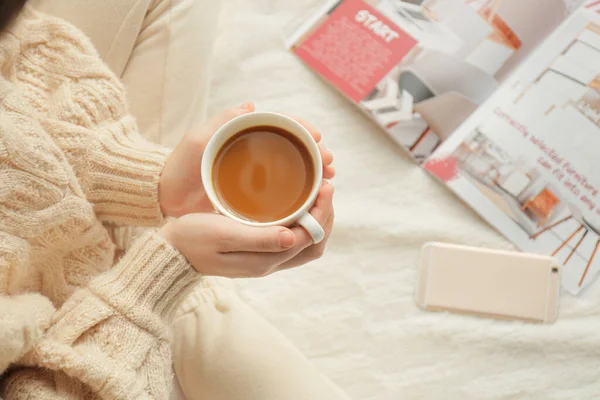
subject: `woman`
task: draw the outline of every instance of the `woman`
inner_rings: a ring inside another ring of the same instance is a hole
[[[100,59],[94,47],[80,31],[65,22],[27,7],[21,10],[24,0],[5,0],[0,3],[0,195],[0,396],[5,399],[24,398],[104,398],[108,399],[169,398],[172,368],[169,325],[185,297],[196,288],[201,276],[254,277],[301,265],[321,255],[325,244],[312,245],[309,235],[300,228],[251,228],[206,212],[210,210],[197,174],[204,144],[219,126],[235,116],[254,111],[251,102],[225,112],[185,136],[172,153],[143,139],[128,109],[121,83]],[[161,226],[166,216],[180,217],[138,238],[118,263],[114,264],[115,247],[107,226]],[[324,183],[312,213],[330,234],[333,221],[332,186]],[[307,389],[307,399],[315,392],[332,399],[342,395],[334,388],[320,384],[319,390]],[[332,177],[331,155],[323,149],[326,177]],[[287,367],[303,374],[303,361]],[[225,388],[222,396],[212,387],[217,397],[232,398]],[[297,362],[292,351],[288,362]]]

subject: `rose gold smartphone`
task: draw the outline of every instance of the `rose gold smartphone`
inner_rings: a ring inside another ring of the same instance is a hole
[[[423,246],[420,264],[420,273],[416,296],[417,305],[424,309],[434,311],[448,311],[502,319],[518,319],[531,322],[552,323],[557,319],[560,293],[561,266],[553,257],[519,252],[503,251],[441,243],[428,243]]]

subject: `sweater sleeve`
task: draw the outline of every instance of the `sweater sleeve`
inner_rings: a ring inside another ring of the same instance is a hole
[[[88,200],[94,204],[96,214],[100,220],[120,225],[143,226],[159,226],[163,220],[158,197],[159,180],[170,150],[148,141],[139,134],[135,119],[129,114],[118,82],[108,78],[104,81],[95,79],[67,82],[55,93],[56,101],[52,102],[51,118],[42,119],[42,124],[66,156],[76,175]],[[99,93],[108,98],[98,99]]]
[[[125,117],[118,121],[86,132],[86,128],[75,126],[63,126],[63,132],[73,131],[86,133],[87,139],[84,143],[70,138],[59,142],[75,172],[88,200],[93,204],[96,215],[100,220],[118,225],[141,226],[159,226],[163,221],[163,215],[161,211],[158,194],[160,176],[164,167],[169,151],[146,141],[135,130],[135,123],[131,117]]]
[[[30,251],[29,244],[21,238],[7,233],[0,229],[0,375],[11,364],[20,358],[35,345],[42,336],[45,330],[50,324],[51,318],[55,310],[49,299],[39,294],[32,293],[15,295],[9,295],[9,288],[15,287],[10,282],[11,277],[18,279],[30,263]]]
[[[7,369],[9,365],[17,360],[37,343],[42,336],[46,328],[50,325],[51,317],[55,310],[50,301],[45,297],[38,294],[25,294],[16,296],[0,296],[0,347],[0,374]]]
[[[91,42],[74,27],[61,21],[49,18],[39,23],[33,39],[24,38],[24,47],[28,46],[28,40],[54,44],[22,59],[28,67],[61,72],[55,76],[34,76],[29,79],[40,79],[36,86],[48,88],[43,96],[29,96],[28,100],[41,116],[41,124],[65,154],[86,194],[87,199],[95,205],[96,214],[101,220],[119,225],[148,226],[158,226],[163,219],[158,199],[158,184],[169,150],[146,140],[140,133],[136,122],[129,109],[125,90],[121,82],[101,61]],[[65,65],[69,65],[69,70],[65,71]]]
[[[1,384],[0,395],[6,400],[26,398],[49,398],[74,399],[91,398],[114,399],[167,399],[172,376],[168,326],[176,306],[198,278],[196,273],[181,255],[163,239],[149,232],[138,240],[115,268],[96,278],[88,287],[77,292],[55,313],[51,325],[41,340],[22,359],[24,365],[9,372]]]

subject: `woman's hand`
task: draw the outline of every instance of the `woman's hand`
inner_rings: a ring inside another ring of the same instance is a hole
[[[239,107],[222,112],[200,127],[187,134],[177,146],[167,161],[161,176],[159,184],[159,200],[162,211],[166,216],[177,217],[191,213],[209,212],[213,210],[202,185],[201,174],[202,155],[209,140],[213,135],[223,124],[236,117],[254,111],[254,104],[248,102]],[[302,121],[297,121],[303,124],[319,144],[324,166],[323,179],[331,179],[336,173],[332,166],[333,158],[332,154],[320,144],[321,134],[310,125]]]
[[[242,224],[226,217],[214,214],[189,214],[168,223],[158,232],[183,254],[198,272],[204,275],[221,276],[233,278],[248,277],[262,277],[281,270],[300,266],[318,258],[322,255],[333,226],[333,186],[325,182],[320,191],[315,205],[310,212],[325,229],[326,237],[320,244],[314,245],[309,234],[301,227],[288,228],[280,227],[253,227]]]

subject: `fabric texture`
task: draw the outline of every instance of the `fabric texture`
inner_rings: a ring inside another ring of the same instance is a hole
[[[345,394],[311,364],[290,342],[237,296],[230,285],[214,284],[210,286],[197,287],[179,308],[173,322],[173,355],[176,374],[181,385],[182,392],[187,400],[345,400],[349,399]]]
[[[0,394],[5,400],[26,398],[115,399],[168,398],[171,385],[171,357],[168,325],[177,306],[199,279],[195,271],[177,251],[153,232],[140,237],[121,261],[113,267],[115,246],[106,226],[125,225],[158,226],[163,220],[158,200],[158,182],[168,151],[143,139],[137,132],[135,121],[128,111],[121,83],[102,62],[89,40],[77,29],[62,21],[27,9],[0,38],[0,264],[0,339],[9,345],[0,348]]]
[[[222,1],[180,0],[28,0],[39,10],[70,22],[87,35],[95,46],[100,56],[125,85],[132,115],[136,118],[140,131],[146,138],[173,148],[185,133],[201,124],[206,116],[208,91],[213,51]]]
[[[600,391],[600,282],[593,283],[579,298],[563,293],[558,321],[550,326],[498,321],[418,310],[414,300],[420,248],[426,241],[439,241],[505,249],[513,247],[451,193],[419,168],[386,134],[314,74],[286,49],[286,39],[294,29],[307,21],[325,2],[318,0],[240,0],[231,2],[224,11],[215,57],[209,113],[250,98],[255,101],[259,110],[284,111],[309,121],[322,131],[324,142],[334,153],[337,176],[332,182],[335,187],[336,225],[323,258],[307,266],[259,280],[240,282],[240,296],[294,343],[310,361],[355,399],[371,400],[426,399],[463,400],[500,399],[504,400],[595,399]]]

